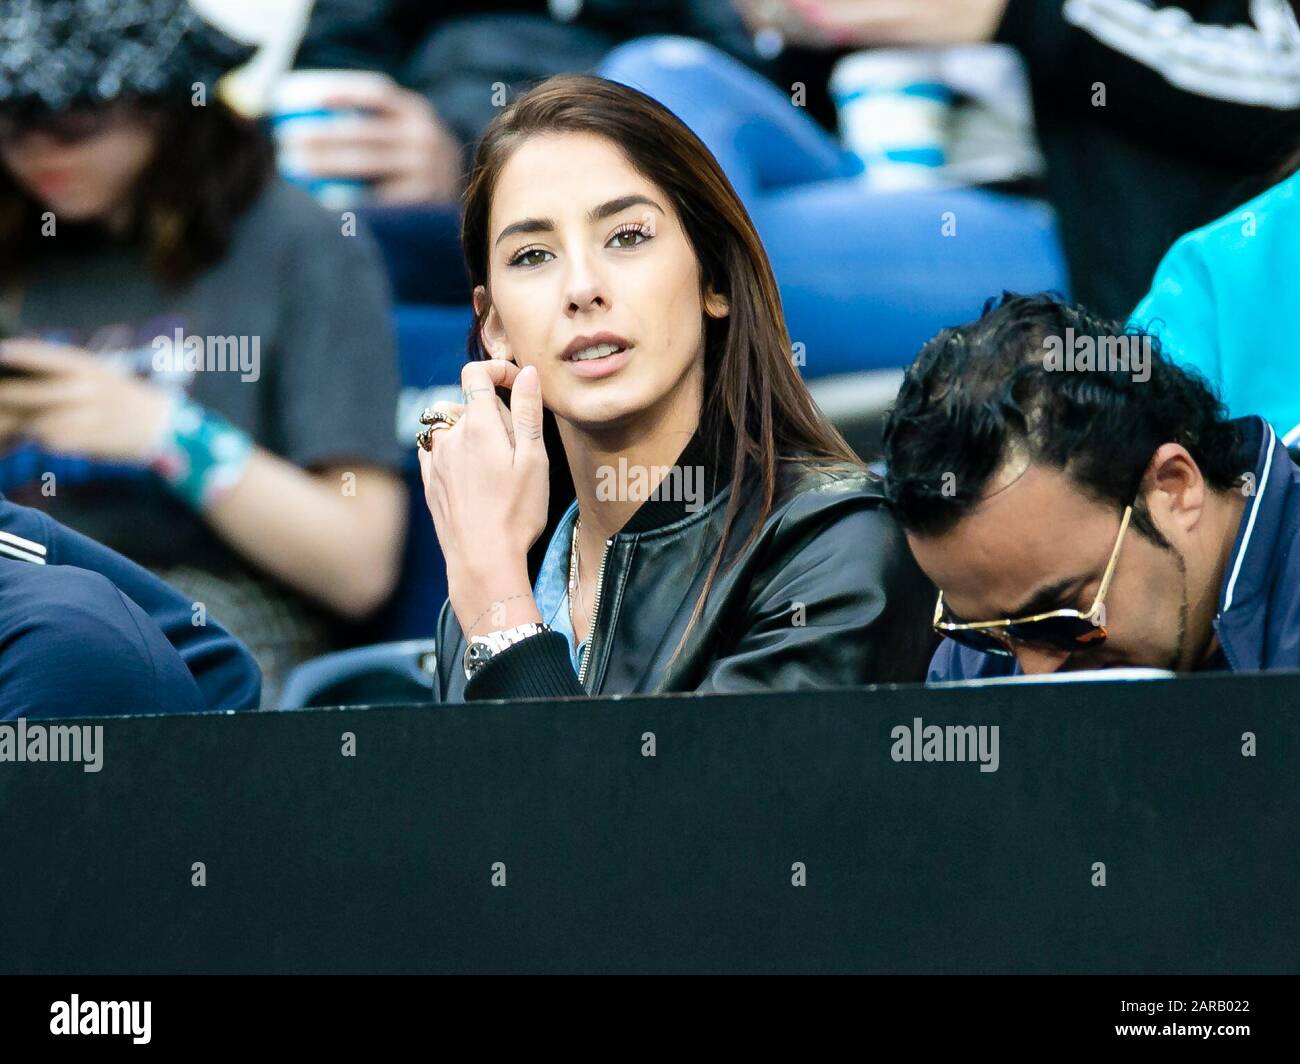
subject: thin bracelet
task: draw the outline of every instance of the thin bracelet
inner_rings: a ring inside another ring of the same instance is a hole
[[[474,621],[466,630],[467,635],[472,633],[478,622],[488,611],[513,599],[532,595],[532,591],[525,593],[519,593],[500,600],[496,600],[483,610]]]

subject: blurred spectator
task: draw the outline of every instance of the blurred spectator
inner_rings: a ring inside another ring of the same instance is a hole
[[[1051,212],[1042,205],[978,188],[915,188],[885,195],[874,192],[859,179],[864,165],[765,78],[709,45],[679,36],[635,40],[613,50],[599,66],[599,74],[647,93],[677,115],[711,149],[751,213],[780,282],[782,299],[801,370],[807,378],[905,366],[921,344],[947,323],[977,314],[990,293],[1004,286],[1030,290],[1064,290],[1067,282]],[[879,442],[867,435],[859,445],[867,452]]]
[[[772,59],[761,56],[741,11],[726,0],[597,0],[571,5],[569,21],[521,11],[470,18],[442,18],[430,8],[394,2],[374,6],[325,0],[317,5],[298,59],[299,66],[377,69],[420,91],[467,149],[516,91],[551,73],[590,70],[644,90],[681,116],[716,155],[752,213],[776,270],[807,377],[902,365],[936,329],[977,312],[992,287],[1067,288],[1051,213],[1023,202],[963,190],[911,195],[905,204],[874,195],[856,180],[863,165],[834,138],[835,112],[829,93],[830,70],[840,51],[787,48]],[[936,223],[948,211],[962,218],[960,240]],[[340,154],[366,151],[341,133],[329,137]],[[788,86],[796,82],[807,92],[799,107],[793,104]],[[333,175],[344,180],[358,171],[341,168]]]
[[[323,131],[301,140],[301,155],[318,175],[372,181],[374,198],[387,204],[454,200],[477,138],[506,101],[533,83],[554,74],[592,70],[608,50],[619,43],[646,34],[689,33],[740,50],[748,47],[742,24],[725,0],[551,0],[492,0],[471,4],[459,0],[435,6],[420,0],[316,0],[294,65],[298,68],[381,71],[393,80],[387,89],[331,97],[330,107],[368,109],[372,115],[343,130]]]
[[[205,707],[193,676],[147,614],[102,575],[72,566],[41,568],[0,556],[0,642],[6,649],[0,660],[0,719],[202,711]]]
[[[1256,412],[1270,421],[1288,448],[1300,444],[1300,171],[1300,153],[1277,185],[1216,221],[1181,238],[1160,263],[1152,288],[1133,314],[1134,322],[1161,337],[1169,354],[1181,363],[1198,369],[1214,386],[1233,413]]]
[[[550,5],[571,20],[564,26],[535,13],[541,4],[510,5],[535,14],[442,21],[460,11],[403,0],[318,0],[296,64],[384,70],[423,98],[463,147],[472,143],[503,101],[497,91],[558,72],[593,69],[606,49],[638,36],[661,33],[693,35],[740,59],[783,88],[805,86],[805,112],[827,130],[837,128],[828,86],[832,65],[847,52],[882,45],[947,44],[995,40],[1016,46],[1028,64],[1051,197],[1058,209],[1076,297],[1101,312],[1120,317],[1140,298],[1161,255],[1178,235],[1208,222],[1241,198],[1241,181],[1275,164],[1284,145],[1300,134],[1300,32],[1289,0],[1070,0],[648,0],[585,0]],[[339,170],[371,170],[404,156],[391,147],[370,151],[359,139],[328,149]],[[395,95],[382,124],[395,135],[418,105]],[[379,197],[419,185],[394,171],[391,185],[381,179]],[[375,142],[391,143],[376,118]],[[416,137],[435,140],[428,125]]]
[[[549,5],[565,22],[539,14],[540,4],[516,4],[512,14],[445,19],[458,11],[401,1],[319,0],[297,61],[299,66],[339,66],[387,71],[411,92],[393,95],[366,135],[322,145],[321,165],[350,173],[390,171],[379,179],[379,199],[402,199],[406,190],[447,184],[404,176],[395,143],[419,107],[410,94],[419,94],[463,149],[471,145],[509,93],[552,73],[593,69],[612,46],[647,34],[693,35],[749,65],[787,93],[797,83],[805,95],[790,124],[809,116],[827,132],[837,129],[829,83],[832,66],[849,52],[876,47],[1000,41],[1017,47],[1029,69],[1039,132],[1048,164],[1048,190],[1058,211],[1075,297],[1112,318],[1127,313],[1142,294],[1160,257],[1178,235],[1206,223],[1241,198],[1243,180],[1276,164],[1282,146],[1300,137],[1300,28],[1289,0],[1069,0],[648,0],[593,0]],[[852,168],[833,158],[808,181],[848,175]],[[428,123],[414,137],[424,144],[437,140]],[[722,147],[697,129],[715,152]],[[721,111],[733,101],[712,101]]]
[[[1289,0],[975,0],[763,0],[760,8],[789,6],[798,22],[813,25],[800,39],[819,34],[840,48],[996,39],[1016,46],[1029,67],[1040,139],[1047,159],[1050,197],[1058,209],[1075,297],[1092,309],[1111,317],[1126,315],[1143,293],[1160,258],[1176,237],[1211,220],[1242,198],[1243,182],[1277,164],[1286,146],[1300,138],[1300,28]]]
[[[394,436],[396,369],[382,269],[368,239],[274,177],[269,146],[259,128],[233,114],[215,95],[215,82],[247,52],[198,18],[183,0],[22,2],[0,22],[0,292],[18,339],[4,343],[0,385],[0,441],[34,443],[4,462],[5,491],[158,572],[194,601],[197,625],[210,612],[250,647],[264,671],[263,705],[272,705],[284,670],[346,638],[345,620],[362,618],[383,602],[395,580],[403,523],[403,488],[394,472],[402,458]]]
[[[125,712],[234,711],[258,708],[261,676],[252,656],[213,619],[195,626],[193,604],[155,576],[107,548],[61,525],[37,510],[19,506],[0,496],[0,646],[6,647],[0,672],[0,717],[65,713],[77,715]],[[185,681],[122,688],[112,677],[130,673],[140,662],[154,660],[160,681],[176,672],[171,654],[161,650],[155,632],[160,632],[188,670],[203,699],[194,707]],[[95,671],[60,668],[60,653]],[[23,644],[23,652],[14,654],[16,638]],[[43,575],[71,571],[80,575]]]

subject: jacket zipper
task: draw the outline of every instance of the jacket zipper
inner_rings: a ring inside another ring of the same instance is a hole
[[[578,681],[580,685],[585,686],[585,679],[591,656],[599,613],[599,608],[603,585],[603,579],[609,552],[613,539],[606,539],[597,576],[597,585],[593,601],[592,613],[589,626],[587,645],[579,668]]]

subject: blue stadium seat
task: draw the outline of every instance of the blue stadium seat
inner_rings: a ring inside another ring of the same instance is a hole
[[[1068,293],[1069,284],[1054,213],[1042,203],[974,188],[868,196],[849,181],[815,183],[783,192],[778,204],[756,210],[754,221],[772,260],[798,364],[806,380],[908,366],[924,343],[943,328],[976,319],[986,300],[1004,291]]]
[[[358,210],[358,218],[376,239],[384,259],[395,301],[401,304],[469,305],[471,295],[460,245],[460,215],[458,205],[442,206],[367,206]]]
[[[280,699],[280,709],[299,709],[311,706],[417,703],[431,700],[436,670],[435,645],[433,640],[410,640],[362,647],[321,656],[295,667],[286,679]]]

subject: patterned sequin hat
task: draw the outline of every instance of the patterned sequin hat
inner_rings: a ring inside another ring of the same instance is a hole
[[[62,111],[77,105],[107,102],[123,97],[161,98],[190,95],[200,82],[210,91],[224,74],[247,61],[257,49],[234,40],[202,18],[187,0],[2,0],[0,16],[0,109],[27,111]]]

